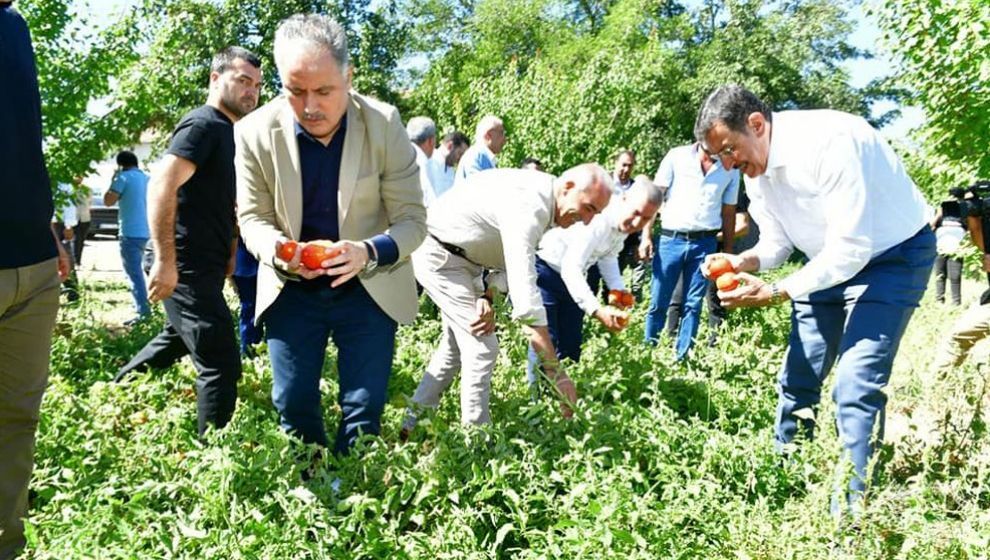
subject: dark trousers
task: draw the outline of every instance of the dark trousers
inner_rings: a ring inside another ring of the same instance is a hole
[[[683,296],[683,280],[679,278],[668,306],[665,330],[671,339],[676,338],[682,314]],[[705,295],[708,314],[708,325],[713,328],[718,327],[726,319],[728,312],[722,305],[717,293],[717,288],[713,282],[709,282]],[[709,338],[709,343],[713,344],[716,340],[716,335],[713,331]]]
[[[584,314],[583,310],[575,303],[559,273],[554,270],[537,256],[536,262],[537,280],[547,315],[549,335],[554,345],[558,359],[569,359],[576,363],[580,358],[583,335],[582,331]],[[531,385],[537,382],[536,369],[540,361],[531,344],[528,351],[527,374]]]
[[[237,291],[240,304],[239,317],[240,351],[242,355],[253,355],[252,346],[261,342],[263,335],[263,328],[254,322],[256,307],[255,307],[257,292],[257,276],[236,276],[232,277]]]
[[[231,313],[223,296],[224,274],[209,274],[198,277],[181,276],[173,294],[163,302],[167,318],[162,331],[154,338],[126,365],[118,373],[114,381],[120,381],[133,371],[142,371],[169,367],[185,356],[189,354],[198,373],[196,381],[199,435],[204,434],[208,424],[220,429],[229,422],[235,408],[237,396],[236,386],[241,374],[241,366]]]
[[[961,304],[961,280],[963,263],[961,259],[943,255],[936,255],[934,268],[936,279],[936,301],[940,303],[945,302],[946,280],[948,279],[951,292],[951,298],[952,304],[957,306]]]
[[[775,440],[782,451],[801,431],[808,437],[813,437],[815,422],[813,412],[820,401],[821,389],[830,370],[834,369],[836,378],[832,396],[836,404],[837,426],[847,458],[855,469],[848,483],[848,493],[840,491],[833,501],[833,512],[838,513],[859,500],[867,485],[867,468],[877,441],[883,438],[884,415],[887,396],[883,389],[888,383],[899,344],[911,316],[926,288],[935,254],[935,238],[930,228],[924,227],[918,234],[873,258],[866,267],[849,280],[838,285],[811,293],[792,302],[791,331],[780,379]]]
[[[87,237],[91,222],[88,221],[84,222],[79,222],[75,228],[73,244],[73,250],[74,262],[77,267],[81,265],[81,258],[85,242]]]
[[[329,338],[337,346],[338,400],[342,413],[334,448],[335,454],[346,454],[361,434],[378,434],[387,394],[387,386],[391,371],[397,323],[381,309],[356,279],[338,288],[315,287],[296,282],[287,283],[271,307],[265,312],[264,323],[273,372],[272,401],[279,414],[282,428],[306,442],[326,447],[329,443],[323,420],[319,387]]]

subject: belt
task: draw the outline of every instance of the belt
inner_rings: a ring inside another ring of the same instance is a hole
[[[708,238],[717,236],[720,230],[683,231],[677,231],[665,229],[661,229],[661,235],[674,238],[680,238],[688,240],[694,240]]]
[[[460,247],[443,241],[438,238],[433,234],[429,234],[436,242],[449,252],[462,258],[467,259],[464,249]]]

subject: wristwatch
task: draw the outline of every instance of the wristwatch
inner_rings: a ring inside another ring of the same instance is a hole
[[[372,243],[368,241],[363,241],[368,257],[368,259],[361,272],[369,273],[375,270],[378,265],[377,254]]]

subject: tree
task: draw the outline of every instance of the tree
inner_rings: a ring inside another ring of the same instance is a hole
[[[867,55],[851,47],[846,40],[851,28],[842,5],[820,0],[767,2],[758,0],[710,1],[693,11],[667,0],[618,0],[586,4],[605,11],[594,25],[568,2],[559,0],[483,0],[476,4],[460,29],[443,36],[426,56],[436,59],[411,94],[409,104],[417,113],[433,116],[437,122],[470,131],[482,113],[495,113],[504,119],[511,138],[501,158],[511,164],[527,156],[539,157],[555,172],[581,161],[610,162],[618,148],[636,149],[641,170],[652,171],[669,147],[691,141],[695,114],[704,96],[719,83],[741,82],[766,98],[775,109],[829,107],[869,116],[871,102],[888,91],[874,86],[864,91],[848,86],[848,74],[839,64],[846,59]],[[451,13],[457,4],[445,12],[436,8],[438,0],[428,0],[433,13]],[[417,24],[436,27],[438,23],[420,19]]]
[[[926,112],[926,123],[919,133],[925,149],[924,165],[927,169],[928,192],[944,191],[948,187],[966,184],[977,178],[990,179],[990,158],[988,154],[988,133],[990,126],[990,4],[983,0],[885,0],[871,12],[878,17],[885,43],[899,60],[898,82],[913,92],[912,100]]]

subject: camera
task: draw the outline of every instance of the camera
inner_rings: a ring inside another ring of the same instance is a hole
[[[943,212],[944,216],[965,217],[990,217],[990,181],[983,180],[966,187],[957,187],[949,189],[949,193],[957,200],[943,203]]]

